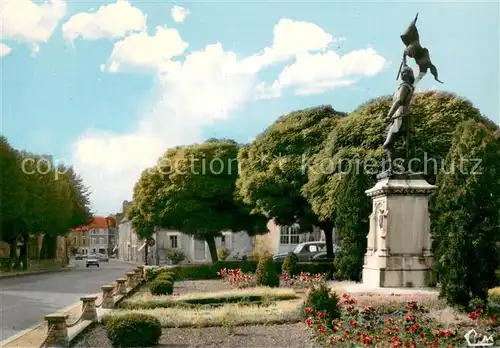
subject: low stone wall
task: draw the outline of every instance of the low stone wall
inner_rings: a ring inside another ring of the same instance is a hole
[[[34,347],[38,348],[47,347],[68,347],[71,341],[91,325],[100,321],[125,298],[133,294],[142,284],[145,280],[143,265],[126,273],[123,278],[116,279],[114,283],[107,285],[101,286],[101,293],[97,295],[94,294],[81,297],[81,306],[69,308],[49,315],[44,317],[45,323],[26,332],[25,334],[6,341],[0,342],[1,348],[22,347]]]

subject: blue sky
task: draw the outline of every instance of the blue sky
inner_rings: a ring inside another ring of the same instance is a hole
[[[51,1],[5,0],[4,5],[2,48],[2,131],[14,147],[36,152],[53,154],[57,161],[72,163],[91,187],[94,210],[101,215],[118,211],[122,200],[131,198],[133,185],[142,169],[153,164],[165,149],[171,146],[201,141],[208,137],[231,137],[243,142],[249,141],[282,114],[298,109],[328,103],[340,111],[350,111],[368,99],[393,93],[397,87],[395,79],[403,47],[399,36],[417,13],[422,44],[429,49],[443,85],[436,83],[430,74],[417,86],[421,90],[435,88],[456,93],[469,99],[488,117],[499,124],[499,2],[336,2],[248,2],[95,1]]]

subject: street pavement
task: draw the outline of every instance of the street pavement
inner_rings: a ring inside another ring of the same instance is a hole
[[[77,260],[72,260],[76,268],[66,271],[0,279],[0,342],[40,322],[44,316],[69,306],[78,301],[83,296],[100,292],[101,286],[113,283],[116,279],[125,277],[125,273],[133,269],[134,265],[120,261],[110,259],[109,263],[101,262],[99,268],[95,267],[85,268],[85,261]]]

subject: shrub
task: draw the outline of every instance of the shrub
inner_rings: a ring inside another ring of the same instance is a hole
[[[260,253],[256,251],[252,251],[248,256],[248,260],[252,261],[253,262],[258,262],[261,256],[261,254]]]
[[[156,279],[158,275],[164,272],[168,272],[173,273],[175,272],[173,270],[166,267],[147,267],[145,270],[145,274],[147,282],[150,282]]]
[[[224,261],[227,259],[230,254],[230,251],[226,248],[222,248],[217,251],[217,255],[219,260]]]
[[[173,283],[167,280],[162,279],[158,279],[153,281],[149,283],[149,289],[152,295],[171,295],[173,292],[174,287]]]
[[[261,258],[258,264],[257,269],[255,275],[257,284],[259,285],[273,287],[278,287],[280,280],[279,274],[276,269],[276,267],[271,257],[266,256]]]
[[[331,323],[331,321],[340,317],[339,298],[337,294],[331,292],[325,283],[323,282],[318,285],[312,287],[307,296],[307,298],[304,304],[306,308],[305,312],[309,312],[308,308],[314,311],[326,313],[327,322]]]
[[[161,325],[158,319],[153,316],[139,313],[129,313],[131,314],[119,315],[120,316],[113,315],[106,318],[105,322],[107,329],[107,335],[114,347],[145,347],[157,345],[162,332]]]
[[[170,283],[174,283],[175,279],[175,274],[170,272],[163,272],[159,273],[155,280],[166,280],[172,282]]]
[[[177,264],[185,260],[186,258],[186,257],[185,253],[181,250],[176,249],[174,250],[170,250],[167,254],[167,258],[172,261],[173,264]]]
[[[498,224],[500,217],[500,186],[498,181],[500,169],[500,138],[481,124],[473,121],[468,121],[459,125],[455,131],[453,144],[446,158],[445,166],[449,169],[464,158],[475,159],[475,161],[465,161],[459,170],[439,174],[437,178],[438,189],[431,202],[431,230],[433,251],[440,283],[440,293],[449,304],[466,307],[479,300],[486,303],[488,289],[494,287],[496,282],[495,276],[500,260],[496,245],[500,231]]]
[[[298,274],[297,265],[298,261],[299,261],[298,257],[295,253],[291,252],[286,256],[286,257],[283,263],[282,268],[282,273],[285,273],[290,276],[294,276],[294,275]]]

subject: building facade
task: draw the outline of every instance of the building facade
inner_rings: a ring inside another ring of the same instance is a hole
[[[132,202],[124,201],[122,205],[122,212],[117,215],[117,246],[115,251],[118,259],[129,262],[143,263],[145,259],[144,241],[141,240],[133,230],[131,221],[126,213],[127,208]]]
[[[71,249],[78,253],[85,255],[91,253],[97,253],[108,254],[110,249],[109,240],[109,218],[96,216],[92,220],[89,225],[77,228],[70,231],[69,236],[69,242]]]
[[[186,258],[182,263],[204,263],[211,262],[211,258],[208,246],[205,241],[198,240],[191,236],[174,230],[164,229],[159,230],[153,233],[152,237],[155,241],[154,246],[148,246],[145,240],[138,238],[126,213],[127,208],[131,202],[124,201],[122,207],[122,212],[117,215],[118,219],[118,239],[117,256],[120,260],[141,263],[146,263],[146,251],[147,253],[147,264],[154,265],[170,264],[172,262],[168,258],[168,252],[176,250],[182,251]],[[221,237],[216,238],[216,243],[217,249],[225,248],[229,250],[230,254],[228,259],[233,259],[248,255],[252,252],[254,245],[254,238],[249,236],[246,232],[242,232],[234,233],[230,231],[223,231]]]

